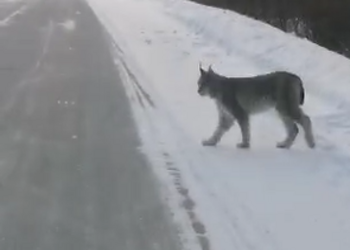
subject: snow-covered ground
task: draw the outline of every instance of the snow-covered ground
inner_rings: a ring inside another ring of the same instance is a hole
[[[24,0],[0,0],[0,4],[3,3],[14,3],[19,2]]]
[[[8,26],[16,17],[22,14],[26,11],[27,11],[29,7],[34,0],[0,0],[0,28]]]
[[[309,42],[233,12],[216,9],[181,0],[87,0],[114,41],[115,62],[120,69],[143,143],[142,149],[148,157],[162,184],[162,190],[178,224],[185,249],[250,250],[350,250],[350,60]],[[305,110],[312,118],[318,148],[314,150],[307,149],[301,132],[292,150],[275,149],[275,143],[284,138],[284,129],[274,113],[258,115],[252,119],[252,147],[248,150],[238,150],[235,145],[240,139],[239,129],[235,125],[216,148],[203,147],[200,142],[212,133],[216,125],[217,115],[213,102],[198,95],[196,81],[199,75],[198,66],[199,60],[205,65],[213,64],[213,68],[222,74],[234,76],[254,75],[279,69],[289,70],[300,75],[305,82],[306,94]]]

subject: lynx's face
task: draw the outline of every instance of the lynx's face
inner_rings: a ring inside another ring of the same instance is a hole
[[[204,70],[201,67],[200,69],[200,74],[199,78],[197,82],[198,87],[198,91],[199,95],[204,96],[209,96],[210,94],[209,86],[210,84],[210,77],[209,73]]]

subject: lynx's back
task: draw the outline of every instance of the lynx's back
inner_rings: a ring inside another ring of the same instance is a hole
[[[279,106],[288,108],[287,107],[300,104],[302,95],[301,84],[300,78],[288,72],[276,72],[253,77],[235,78],[226,78],[222,82],[222,102],[226,105],[238,105],[245,111],[252,114],[263,112],[269,109],[278,107]],[[295,95],[292,99],[288,97]]]

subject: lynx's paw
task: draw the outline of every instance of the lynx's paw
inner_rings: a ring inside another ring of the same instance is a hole
[[[250,144],[246,142],[240,142],[242,143],[238,143],[237,146],[236,144],[237,148],[246,149],[250,148]]]
[[[309,135],[307,136],[306,137],[306,142],[308,146],[310,149],[314,149],[316,146],[316,145],[313,135]]]
[[[290,149],[291,145],[290,143],[284,142],[278,142],[276,145],[277,148],[284,149]]]
[[[316,148],[316,143],[313,141],[312,141],[308,143],[309,148],[313,149]]]
[[[206,139],[208,140],[203,140],[202,143],[203,146],[216,146],[217,142],[216,141],[211,139]]]

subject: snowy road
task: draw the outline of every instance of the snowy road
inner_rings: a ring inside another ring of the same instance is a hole
[[[206,7],[184,0],[87,0],[118,46],[115,46],[115,62],[122,70],[122,75],[143,143],[143,148],[164,186],[177,223],[183,232],[182,237],[187,240],[187,249],[238,250],[350,250],[350,113],[349,104],[350,60],[309,42],[232,12]],[[275,149],[275,143],[284,137],[284,131],[279,120],[273,112],[252,118],[252,148],[246,151],[238,150],[235,146],[240,139],[239,129],[235,125],[216,148],[202,147],[201,141],[212,133],[216,126],[217,116],[215,105],[209,100],[202,98],[197,94],[198,65],[201,60],[206,66],[212,62],[214,70],[222,74],[234,76],[254,75],[277,70],[289,70],[301,76],[305,83],[306,99],[304,107],[313,120],[317,146],[314,151],[306,148],[302,132],[291,150]]]
[[[110,250],[114,249],[129,250],[180,250],[175,227],[172,225],[168,211],[163,204],[157,183],[145,159],[138,151],[139,142],[126,95],[110,52],[110,39],[89,8],[84,2],[76,0],[30,0],[26,1],[0,1],[0,218],[0,250]]]
[[[350,250],[350,87],[350,60],[306,41],[235,13],[201,6],[181,0],[0,0],[0,250],[87,249],[160,250]],[[244,151],[235,148],[240,135],[235,125],[216,148],[202,147],[201,141],[212,133],[217,121],[216,109],[211,101],[197,95],[198,61],[212,65],[219,73],[236,76],[258,74],[278,69],[289,70],[301,76],[305,83],[306,94],[305,109],[313,120],[317,146],[313,151],[305,146],[301,133],[291,151],[276,149],[274,144],[284,136],[282,125],[272,112],[252,118],[252,149]]]

